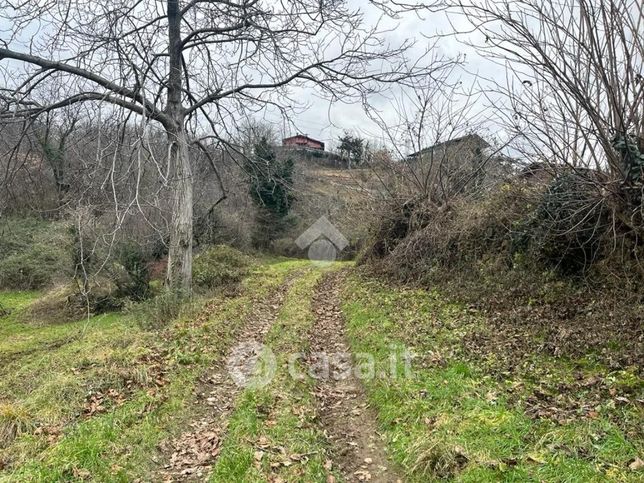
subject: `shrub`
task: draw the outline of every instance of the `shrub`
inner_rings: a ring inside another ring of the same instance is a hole
[[[68,254],[64,247],[69,241],[62,224],[46,222],[31,218],[20,219],[12,218],[3,221],[0,225],[0,288],[21,290],[40,289],[46,286],[69,270],[70,263]]]
[[[168,291],[167,290],[154,297],[138,303],[130,303],[126,305],[126,312],[131,315],[140,326],[147,329],[162,329],[178,318],[182,311],[187,305],[187,299],[184,294]]]
[[[273,240],[270,247],[271,252],[277,255],[294,258],[302,258],[306,257],[306,251],[297,246],[293,237],[284,237]]]
[[[51,282],[53,273],[52,267],[56,265],[57,257],[55,252],[47,247],[37,246],[39,247],[33,247],[26,252],[10,256],[0,261],[0,280],[1,288],[22,290],[39,289],[47,285]]]
[[[207,289],[212,289],[234,285],[240,282],[244,275],[248,273],[252,261],[250,258],[234,248],[223,245],[217,245],[206,250],[195,257],[193,269],[193,281],[196,286]]]
[[[605,200],[600,196],[593,180],[575,173],[567,173],[553,180],[541,198],[535,210],[522,224],[515,234],[513,241],[513,252],[524,251],[538,264],[546,268],[555,268],[564,274],[576,274],[586,272],[603,254],[601,248],[611,227],[609,215]]]
[[[408,202],[401,205],[395,202],[393,202],[383,208],[382,214],[373,227],[370,239],[364,251],[360,256],[358,262],[363,263],[373,259],[382,259],[391,253],[398,244],[402,240],[406,237],[410,230],[411,220],[415,206],[413,202]]]
[[[148,262],[140,245],[132,243],[123,243],[117,250],[117,261],[124,270],[124,273],[119,277],[115,277],[115,282],[117,287],[116,298],[127,298],[136,301],[141,301],[149,297],[150,291],[150,272]]]
[[[531,210],[529,201],[533,195],[531,190],[521,185],[507,185],[483,199],[478,199],[474,202],[467,200],[457,200],[451,206],[438,208],[430,205],[417,203],[399,211],[398,219],[388,214],[383,225],[376,230],[376,237],[387,235],[386,243],[376,238],[375,246],[368,248],[363,260],[373,259],[381,269],[396,278],[412,281],[427,280],[432,275],[455,270],[475,271],[484,265],[493,264],[508,267],[512,265],[510,246],[510,234],[513,226]]]

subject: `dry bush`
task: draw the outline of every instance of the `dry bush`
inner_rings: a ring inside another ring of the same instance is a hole
[[[386,215],[383,222],[375,231],[376,243],[367,252],[368,256],[382,259],[376,264],[384,271],[401,280],[421,282],[446,270],[460,269],[469,271],[474,270],[493,259],[495,263],[507,267],[512,265],[511,247],[512,243],[511,234],[514,228],[530,209],[539,189],[523,182],[502,185],[498,191],[476,201],[459,200],[448,208],[438,209],[420,203],[401,212],[403,216],[398,220]]]
[[[460,198],[440,208],[418,202],[395,206],[386,211],[372,231],[372,240],[362,258],[363,263],[372,259],[374,265],[395,278],[406,281],[436,281],[444,271],[461,271],[475,276],[482,270],[488,273],[518,269],[538,274],[552,270],[559,276],[581,277],[587,280],[599,277],[599,270],[631,279],[638,278],[644,280],[641,261],[642,244],[636,233],[620,223],[614,212],[616,204],[601,188],[601,182],[589,182],[587,172],[584,176],[568,171],[550,181],[537,182],[516,178],[477,198]],[[611,267],[605,259],[614,260]]]
[[[634,233],[612,216],[612,201],[587,183],[562,175],[548,183],[537,183],[516,179],[476,200],[455,200],[447,210],[435,210],[419,204],[414,207],[416,214],[402,218],[410,228],[406,237],[378,241],[380,245],[395,246],[389,253],[372,251],[365,268],[401,283],[440,287],[442,294],[488,313],[491,332],[463,343],[475,354],[495,353],[508,370],[516,361],[516,354],[529,354],[536,350],[554,355],[581,356],[591,351],[595,357],[612,367],[626,367],[644,358],[644,340],[641,332],[644,301],[644,274],[642,270],[644,246]],[[384,227],[391,226],[391,218],[384,217]],[[389,233],[385,228],[377,227],[375,233]]]
[[[409,450],[409,457],[410,473],[424,475],[429,478],[432,477],[437,477],[441,479],[449,479],[453,478],[467,465],[468,459],[463,448],[456,446],[450,446],[439,440],[435,439],[422,439],[415,442]],[[416,455],[413,461],[411,455]]]

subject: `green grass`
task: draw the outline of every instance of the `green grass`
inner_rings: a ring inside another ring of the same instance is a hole
[[[490,354],[477,358],[467,357],[462,343],[476,334],[485,334],[488,329],[483,318],[458,305],[442,300],[438,293],[393,288],[356,276],[351,278],[345,292],[344,310],[347,320],[349,340],[354,353],[364,352],[373,354],[376,360],[376,373],[389,373],[389,357],[392,347],[397,351],[403,346],[415,353],[411,377],[379,377],[365,382],[369,400],[378,414],[379,422],[395,460],[404,468],[410,481],[425,481],[444,478],[457,481],[641,481],[643,475],[629,469],[629,462],[642,454],[644,447],[640,434],[634,429],[642,414],[633,408],[625,409],[607,404],[601,407],[594,419],[579,416],[563,423],[547,418],[529,418],[522,403],[536,386],[554,389],[558,382],[571,378],[571,365],[581,367],[584,362],[561,360],[534,353],[526,357],[536,369],[528,379],[522,371],[499,378],[493,373],[494,357]],[[609,378],[612,371],[595,364],[587,364],[585,374]],[[617,379],[635,384],[631,376],[621,374]]]
[[[2,293],[2,303],[17,308],[10,316],[0,319],[4,337],[0,343],[0,357],[5,363],[0,369],[0,436],[5,427],[6,439],[0,447],[0,460],[5,468],[0,474],[0,481],[66,481],[86,478],[95,481],[128,481],[151,474],[159,466],[154,460],[160,457],[157,449],[160,442],[179,432],[192,415],[193,388],[198,384],[198,377],[226,352],[243,320],[250,311],[253,298],[263,296],[280,285],[288,274],[300,266],[301,262],[263,264],[242,282],[240,295],[230,298],[220,295],[215,299],[218,308],[208,317],[194,318],[200,313],[197,307],[186,311],[164,331],[146,329],[129,315],[111,314],[63,324],[49,325],[19,317],[21,312],[38,294]],[[91,396],[117,393],[118,397],[105,397],[100,410],[89,413]]]
[[[291,353],[306,351],[308,330],[315,319],[309,302],[324,271],[309,268],[308,262],[275,259],[254,267],[235,296],[219,294],[212,300],[216,307],[208,316],[198,315],[206,300],[199,300],[163,330],[151,330],[128,314],[110,314],[57,324],[28,318],[30,305],[44,295],[37,292],[0,292],[0,304],[11,312],[0,320],[0,457],[0,481],[133,481],[150,481],[163,462],[158,444],[180,433],[196,414],[193,391],[201,375],[226,354],[256,297],[266,296],[294,272],[303,272],[290,289],[265,342],[277,356],[278,372],[268,386],[243,391],[229,422],[219,457],[210,476],[211,481],[327,481],[329,449],[317,419],[313,380],[307,376],[294,380],[285,370]],[[444,478],[456,481],[642,481],[642,474],[629,469],[629,463],[644,454],[641,405],[625,404],[605,394],[626,394],[631,401],[641,398],[643,383],[634,367],[615,370],[603,366],[590,354],[578,360],[557,358],[534,351],[521,356],[514,371],[498,371],[495,353],[470,354],[463,344],[492,330],[481,315],[444,300],[439,293],[388,287],[354,275],[345,287],[343,308],[347,319],[347,334],[354,353],[371,353],[382,376],[364,383],[393,458],[414,482]],[[527,408],[538,390],[560,405],[568,401],[580,410],[567,413],[565,418],[528,416]],[[412,366],[412,377],[405,377],[404,365],[397,363],[392,377],[390,356],[393,350],[399,363],[405,347],[418,354]],[[602,399],[597,401],[593,386],[578,385],[579,380],[602,380]],[[101,401],[102,409],[92,412],[91,397],[110,395]]]
[[[216,482],[245,481],[281,481],[298,482],[326,481],[329,471],[324,467],[328,457],[328,445],[317,423],[315,401],[312,394],[314,383],[300,363],[296,362],[297,372],[304,377],[295,379],[288,374],[289,355],[298,352],[305,352],[308,346],[307,335],[309,328],[314,321],[310,301],[322,271],[310,271],[295,283],[287,295],[276,322],[267,335],[265,343],[275,353],[277,361],[277,371],[273,380],[263,388],[246,388],[230,420],[227,435],[209,481]]]

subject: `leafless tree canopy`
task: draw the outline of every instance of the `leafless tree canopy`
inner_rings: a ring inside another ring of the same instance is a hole
[[[614,138],[632,136],[641,139],[644,134],[644,81],[642,74],[644,55],[644,12],[641,2],[630,0],[531,0],[514,2],[486,0],[460,3],[462,11],[485,39],[475,45],[482,53],[495,59],[507,70],[506,82],[497,82],[497,87],[509,96],[511,103],[507,112],[513,120],[508,126],[516,132],[542,157],[575,166],[583,166],[609,170],[617,175],[625,176],[624,158],[614,149]]]
[[[21,122],[23,133],[55,111],[88,102],[100,107],[98,113],[125,112],[121,120],[139,134],[138,145],[145,149],[156,129],[162,129],[167,137],[167,148],[162,159],[152,156],[149,147],[146,159],[155,163],[160,178],[172,193],[168,274],[168,284],[182,290],[190,290],[192,257],[193,177],[191,154],[195,148],[205,151],[207,144],[226,142],[237,121],[251,113],[270,108],[287,111],[302,103],[296,92],[305,84],[316,86],[320,96],[330,99],[363,99],[392,83],[403,83],[426,72],[425,66],[405,58],[410,42],[392,47],[384,42],[377,26],[366,26],[361,12],[352,10],[340,0],[300,0],[275,2],[267,0],[211,1],[198,0],[132,1],[41,0],[19,3],[1,0],[0,11],[4,21],[12,26],[0,42],[2,119]],[[377,5],[390,14],[414,7],[379,1]]]

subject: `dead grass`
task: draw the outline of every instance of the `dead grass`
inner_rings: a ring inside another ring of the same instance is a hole
[[[25,408],[15,404],[2,403],[0,406],[0,448],[6,447],[9,444],[18,436],[31,431],[35,428],[35,424],[31,414]]]

